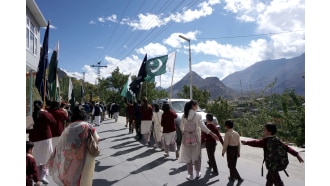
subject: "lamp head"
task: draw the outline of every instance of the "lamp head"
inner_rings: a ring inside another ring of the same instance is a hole
[[[179,37],[189,42],[190,42],[190,39],[187,38],[181,35],[179,35]]]

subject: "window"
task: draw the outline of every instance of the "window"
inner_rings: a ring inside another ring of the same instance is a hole
[[[38,48],[37,47],[38,39],[37,35],[38,31],[37,27],[33,24],[29,18],[27,16],[26,29],[26,49],[33,53],[35,55],[37,55]]]
[[[29,21],[30,23],[28,16],[27,19],[26,26],[27,24],[26,31],[26,48],[29,49],[29,31],[30,33],[29,28]]]

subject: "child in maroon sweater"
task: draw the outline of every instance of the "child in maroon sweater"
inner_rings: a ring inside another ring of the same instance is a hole
[[[36,162],[32,154],[33,148],[34,146],[33,142],[29,141],[26,141],[26,186],[32,186],[34,182],[35,184],[33,185],[38,186],[42,185],[41,184],[41,182],[39,180],[38,171],[37,169]]]
[[[243,141],[241,141],[243,145],[248,145],[254,147],[258,147],[263,148],[264,152],[266,151],[268,139],[273,138],[277,131],[277,129],[276,125],[271,123],[267,123],[265,126],[264,131],[264,138],[255,140],[247,141],[241,140]],[[266,176],[267,181],[266,182],[266,186],[271,186],[274,184],[277,186],[283,186],[284,184],[280,177],[279,172],[277,171],[273,172],[275,171],[268,170],[267,177]],[[298,153],[298,152],[286,145],[287,148],[287,152],[296,157],[300,163],[304,162],[303,160]]]
[[[217,143],[216,142],[211,135],[205,134],[207,133],[202,132],[201,142],[204,143],[207,151],[208,159],[210,159],[206,162],[209,164],[209,168],[214,170],[213,171],[212,174],[214,175],[218,175],[218,170],[214,154],[215,154],[216,147]],[[213,123],[213,115],[209,113],[206,116],[206,124],[207,128],[217,135],[221,143],[222,145],[223,143],[223,139],[219,131],[215,125]]]

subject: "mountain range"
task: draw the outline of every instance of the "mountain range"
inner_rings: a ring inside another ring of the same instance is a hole
[[[256,93],[260,93],[264,90],[264,94],[278,93],[282,93],[289,88],[294,90],[297,95],[305,96],[305,53],[300,56],[288,59],[283,58],[281,59],[260,61],[241,71],[235,72],[227,76],[221,81],[216,77],[208,77],[204,79],[200,77],[197,73],[192,71],[192,79],[193,85],[200,89],[210,91],[210,99],[214,99],[220,96],[223,98],[231,98],[250,95],[252,92]],[[189,73],[174,85],[173,84],[172,95],[173,98],[177,98],[177,93],[181,91],[184,85],[190,86]],[[266,90],[266,87],[272,84],[274,85]],[[171,92],[169,87],[166,91]]]
[[[289,88],[294,90],[297,95],[305,96],[305,53],[300,56],[288,59],[283,58],[274,60],[269,60],[258,62],[242,71],[235,72],[226,77],[222,81],[226,86],[231,88],[237,91],[247,92],[248,91],[261,91],[270,84],[274,82],[274,86],[265,92],[276,93],[282,93],[285,89]]]
[[[214,99],[220,96],[224,98],[230,98],[234,97],[238,95],[238,92],[233,90],[225,85],[216,77],[208,77],[204,79],[199,75],[196,72],[192,71],[192,85],[202,90],[208,90],[210,93],[210,99]],[[184,85],[189,86],[190,84],[190,75],[189,73],[186,75],[179,81],[172,86],[172,98],[178,98],[177,94],[181,91]],[[165,90],[169,93],[170,93],[170,87]]]
[[[210,100],[217,99],[220,95],[223,98],[234,98],[251,95],[251,93],[261,93],[263,90],[265,94],[278,93],[282,93],[289,88],[294,90],[297,95],[305,96],[305,52],[301,55],[293,58],[286,59],[286,58],[271,60],[260,61],[241,71],[234,72],[226,77],[221,81],[216,77],[208,77],[204,79],[196,72],[192,71],[192,85],[202,90],[208,90],[210,93]],[[179,81],[172,86],[172,98],[178,98],[177,94],[181,91],[184,85],[190,86],[190,74],[188,73]],[[67,75],[65,71],[59,69],[59,78]],[[165,90],[170,94],[170,87]],[[274,84],[270,88],[266,89],[270,84]]]

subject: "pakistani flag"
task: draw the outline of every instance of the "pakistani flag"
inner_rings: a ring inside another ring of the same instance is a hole
[[[129,90],[129,86],[131,83],[131,73],[128,77],[128,79],[124,86],[123,87],[121,94],[121,96],[127,98],[128,100],[132,100],[133,94],[132,96],[132,92]]]
[[[68,94],[68,98],[69,102],[71,105],[71,106],[72,111],[75,105],[75,100],[73,87],[72,82],[70,77],[69,79],[69,83]]]
[[[40,52],[40,57],[37,72],[36,71],[35,85],[43,101],[45,102],[47,96],[47,92],[48,86],[46,78],[46,72],[48,64],[48,49],[49,31],[50,23],[48,20],[48,22],[44,37],[42,48]]]
[[[68,100],[72,99],[71,98],[73,87],[72,83],[71,78],[69,78],[69,82],[68,93]]]
[[[51,101],[60,101],[60,88],[58,78],[58,65],[59,47],[59,41],[53,51],[50,62],[48,72],[48,81],[50,88],[50,93],[49,91]]]
[[[173,72],[175,60],[176,54],[176,52],[173,52],[173,53],[166,55],[154,58],[148,60],[146,66],[147,76],[152,77],[158,76],[166,73],[167,72]]]

